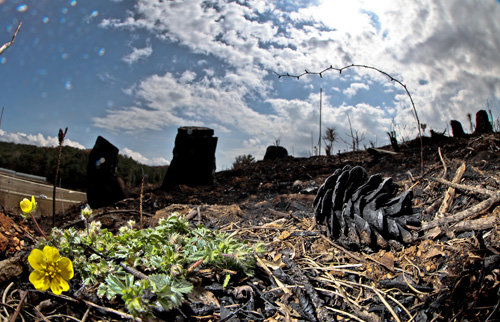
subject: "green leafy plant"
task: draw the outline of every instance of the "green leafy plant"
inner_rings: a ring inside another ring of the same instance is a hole
[[[100,222],[91,222],[88,230],[78,231],[73,228],[65,230],[54,229],[50,237],[51,241],[57,244],[62,253],[72,257],[75,271],[81,279],[84,287],[96,289],[99,297],[109,299],[120,298],[131,315],[138,316],[147,316],[159,308],[168,311],[181,305],[185,295],[191,291],[192,285],[189,279],[200,265],[216,270],[225,271],[224,287],[230,283],[229,271],[252,276],[255,263],[255,255],[264,251],[263,244],[251,244],[245,241],[240,241],[224,233],[210,230],[202,226],[191,228],[186,220],[174,213],[168,219],[161,219],[155,228],[136,229],[133,221],[129,222],[115,234],[101,227]]]
[[[246,154],[248,155],[240,155],[236,157],[232,165],[232,169],[235,170],[243,168],[252,164],[255,163],[255,158],[250,154]]]

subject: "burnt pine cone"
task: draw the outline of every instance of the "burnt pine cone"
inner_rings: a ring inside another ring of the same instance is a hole
[[[413,192],[409,190],[397,195],[398,186],[393,182],[392,178],[383,178],[379,173],[369,177],[365,169],[359,166],[352,167],[346,166],[341,169],[337,169],[324,183],[319,189],[313,203],[317,222],[326,226],[328,236],[333,239],[350,248],[360,248],[366,246],[373,248],[386,248],[390,245],[400,248],[401,244],[413,242],[417,237],[408,226],[420,226],[420,214],[413,214],[412,203]]]

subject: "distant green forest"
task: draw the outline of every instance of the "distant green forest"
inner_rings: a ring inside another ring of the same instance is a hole
[[[46,177],[49,182],[53,184],[57,159],[57,147],[39,147],[30,145],[2,142],[0,142],[0,167],[20,172]],[[86,171],[90,150],[83,150],[71,147],[64,146],[62,150],[60,169],[61,187],[86,191],[87,183],[87,175]],[[143,172],[147,179],[147,183],[154,184],[161,184],[168,166],[155,167],[143,165],[128,157],[119,155],[117,172],[119,177],[123,179],[127,187],[135,187],[140,185]]]

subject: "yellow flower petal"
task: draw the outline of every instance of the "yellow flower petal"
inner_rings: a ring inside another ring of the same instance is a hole
[[[61,294],[63,291],[67,291],[70,289],[69,285],[66,280],[65,280],[59,276],[55,276],[50,283],[50,288],[53,293],[57,295]]]
[[[68,280],[74,277],[74,272],[73,265],[70,259],[65,257],[62,257],[57,263],[57,268],[60,269],[60,273],[59,273],[64,280]]]
[[[36,202],[34,197],[32,194],[31,203],[31,211],[35,211],[36,207]]]
[[[31,212],[32,208],[32,205],[30,201],[26,198],[24,198],[20,203],[20,207],[23,212],[23,213],[27,213]]]
[[[33,249],[28,257],[28,261],[33,269],[38,270],[42,270],[42,264],[44,264],[44,255],[42,251],[38,249]]]
[[[57,248],[46,245],[43,249],[43,254],[46,258],[48,263],[53,263],[58,261],[60,257],[60,256],[59,252]]]
[[[44,291],[48,289],[50,285],[50,280],[48,276],[45,276],[45,272],[36,270],[30,273],[29,280],[34,286],[37,290],[39,290]]]

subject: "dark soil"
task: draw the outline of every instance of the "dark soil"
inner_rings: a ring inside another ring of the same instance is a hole
[[[158,315],[154,319],[183,320],[314,320],[355,320],[446,321],[451,320],[494,321],[498,314],[500,275],[500,214],[498,200],[468,219],[497,218],[487,227],[455,231],[452,225],[443,226],[432,236],[421,230],[417,242],[399,249],[353,251],[346,249],[325,237],[324,228],[315,224],[312,201],[319,187],[334,170],[349,165],[361,165],[371,174],[380,173],[385,177],[392,177],[402,190],[414,190],[414,210],[422,213],[425,223],[434,220],[439,206],[448,187],[431,179],[442,178],[451,181],[463,161],[467,167],[460,183],[473,187],[487,189],[498,194],[500,189],[500,133],[456,139],[445,137],[423,138],[423,170],[421,166],[420,139],[401,144],[399,155],[382,153],[377,157],[365,151],[352,152],[328,157],[288,158],[272,161],[258,161],[244,168],[215,173],[215,185],[196,187],[181,185],[165,191],[146,185],[142,200],[143,221],[145,225],[154,225],[158,218],[177,211],[186,216],[195,224],[201,223],[210,228],[234,233],[236,237],[269,243],[269,251],[257,267],[255,278],[240,281],[227,289],[220,289],[216,276],[208,276],[182,307],[167,315]],[[80,302],[75,288],[69,291],[70,300],[35,291],[27,278],[30,270],[26,258],[32,247],[35,231],[31,221],[22,222],[16,214],[0,212],[0,260],[15,259],[19,264],[11,264],[13,270],[21,268],[22,272],[0,280],[0,292],[12,302],[2,304],[9,313],[18,306],[25,319],[29,320],[40,306],[42,301],[50,300],[52,307],[43,311],[45,316],[60,314],[54,319],[67,320],[63,315],[70,315],[79,320],[88,319],[121,320],[118,316]],[[140,189],[136,188],[129,197],[110,207],[94,209],[95,219],[101,221],[104,227],[115,230],[131,219],[140,222]],[[452,215],[471,208],[489,197],[458,188],[448,213]],[[84,228],[79,208],[57,218],[58,226]],[[123,305],[118,301],[114,303],[99,302],[98,305],[124,311]],[[42,217],[39,222],[45,231],[50,231],[51,217]],[[208,293],[216,299],[212,304],[199,299]],[[29,291],[23,305],[18,305],[24,289]],[[380,149],[392,150],[389,146]]]

